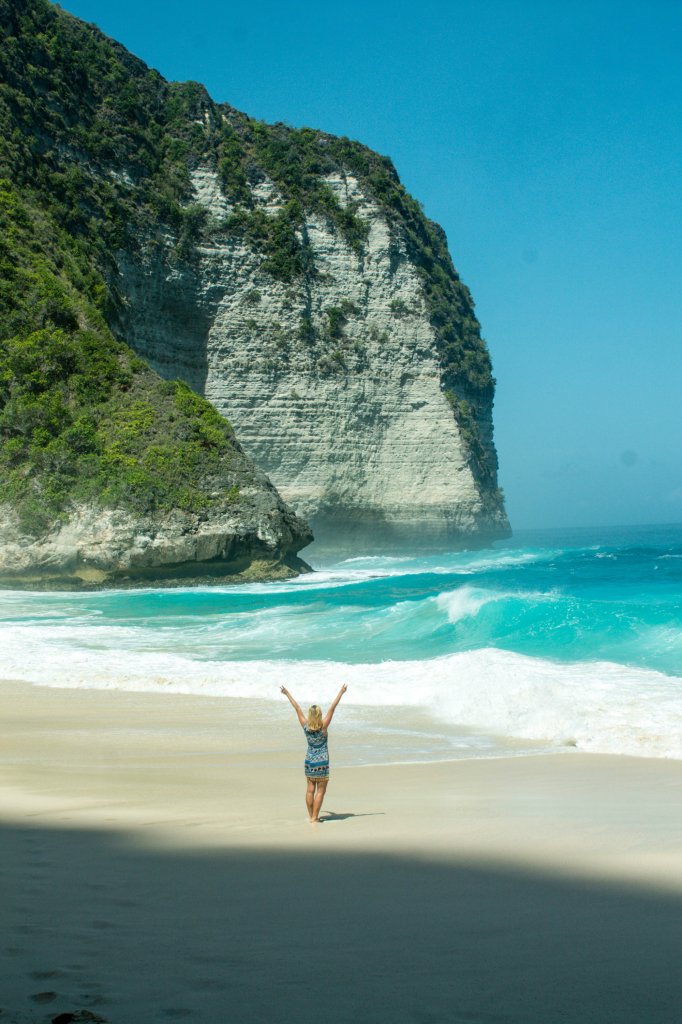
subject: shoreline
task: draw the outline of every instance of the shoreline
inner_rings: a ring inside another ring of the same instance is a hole
[[[0,821],[20,821],[28,815],[46,822],[127,830],[140,828],[163,843],[201,842],[234,845],[240,833],[261,844],[308,842],[306,828],[301,836],[295,831],[303,817],[303,744],[291,709],[262,700],[131,691],[52,687],[7,680],[0,682]],[[341,708],[331,732],[332,778],[323,813],[339,800],[367,802],[366,792],[377,790],[395,822],[389,833],[361,830],[354,839],[364,848],[441,852],[444,836],[466,849],[477,835],[481,854],[509,854],[509,839],[521,822],[532,831],[514,843],[514,858],[538,863],[538,855],[552,871],[564,860],[562,843],[555,843],[551,829],[572,820],[578,830],[567,844],[585,865],[602,846],[593,842],[597,830],[617,830],[623,845],[656,854],[656,845],[641,827],[640,818],[663,799],[667,809],[660,820],[653,815],[659,836],[666,831],[666,847],[682,849],[682,761],[570,750],[517,749],[467,756],[352,763],[353,750],[366,744],[365,726],[344,720]],[[245,794],[263,789],[283,830],[281,836],[251,818]],[[454,820],[432,821],[426,806],[443,798],[450,809],[456,794],[458,801]],[[412,798],[401,803],[400,794],[406,787],[412,794],[422,786],[427,793],[421,810]],[[621,858],[625,874],[651,881],[650,873]],[[667,882],[682,890],[682,855],[679,871],[665,872]],[[467,817],[469,805],[479,799],[474,822]],[[481,808],[487,808],[486,829],[482,829]]]
[[[358,1020],[382,1024],[459,1020],[472,1024],[671,1024],[682,1000],[678,963],[682,952],[682,762],[578,752],[340,768],[349,727],[339,713],[332,730],[332,775],[319,826],[305,821],[302,741],[286,709],[262,730],[247,701],[116,691],[59,689],[0,682],[0,883],[3,911],[2,1019],[14,1024],[45,1024],[61,1013],[87,1011],[109,1024],[185,1019],[203,1024],[226,1020],[314,1024],[322,1004],[329,1024]],[[310,1002],[311,958],[322,942],[320,998]]]
[[[67,595],[123,591],[121,592],[198,587],[242,586],[251,583],[282,582],[316,571],[297,555],[287,559],[251,558],[217,566],[213,563],[199,563],[203,571],[196,571],[198,563],[191,562],[135,572],[84,566],[73,571],[50,572],[45,571],[13,573],[0,572],[0,591],[11,593],[60,594]]]

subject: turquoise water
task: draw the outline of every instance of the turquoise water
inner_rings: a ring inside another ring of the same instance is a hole
[[[512,542],[485,551],[419,556],[351,558],[317,566],[317,572],[286,583],[235,587],[110,591],[82,594],[4,592],[1,596],[2,672],[3,676],[56,685],[160,690],[274,699],[281,681],[322,702],[342,676],[349,684],[349,703],[419,707],[435,720],[495,735],[612,752],[682,756],[682,526],[519,533]]]

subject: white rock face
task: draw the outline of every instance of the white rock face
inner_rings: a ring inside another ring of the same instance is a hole
[[[500,535],[506,523],[503,513],[492,513],[473,476],[450,404],[443,393],[436,341],[426,308],[420,277],[377,204],[363,193],[354,177],[336,174],[325,179],[343,205],[353,199],[357,214],[369,224],[368,241],[359,255],[322,215],[308,215],[303,231],[314,254],[316,275],[307,281],[279,282],[262,269],[263,254],[216,229],[190,260],[172,256],[170,238],[134,263],[127,257],[120,260],[122,290],[129,300],[121,335],[165,377],[181,377],[202,393],[232,422],[241,444],[297,513],[312,522],[317,537],[337,528],[363,528],[456,540],[477,534]],[[224,222],[228,208],[216,174],[207,167],[194,171],[194,201],[206,207],[209,225]],[[266,213],[275,216],[282,199],[268,181],[258,185],[253,197]],[[483,425],[486,442],[492,443],[492,422]]]
[[[197,168],[192,174],[192,184],[195,192],[197,204],[202,206],[210,211],[212,217],[219,221],[224,219],[232,212],[232,208],[225,197],[220,184],[219,178],[216,172],[208,168]]]
[[[251,488],[242,488],[239,503],[201,515],[177,510],[156,516],[136,514],[119,509],[106,509],[86,503],[72,507],[63,521],[57,522],[48,534],[35,538],[23,531],[11,506],[0,504],[0,579],[57,578],[95,583],[118,578],[138,579],[171,578],[178,576],[227,575],[240,572],[256,561],[264,563],[262,575],[273,577],[291,575],[307,567],[292,554],[310,540],[304,527],[282,503],[272,486],[258,476]]]

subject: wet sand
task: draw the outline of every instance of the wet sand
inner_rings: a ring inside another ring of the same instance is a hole
[[[257,702],[78,690],[53,690],[3,682],[0,686],[0,884],[2,895],[0,1021],[41,1022],[82,1010],[115,1024],[182,1019],[205,1022],[419,1022],[668,1024],[678,1019],[682,996],[682,762],[585,755],[581,753],[368,767],[340,767],[353,739],[339,712],[332,734],[333,774],[320,825],[308,824],[303,801],[302,742],[288,708],[279,716]]]

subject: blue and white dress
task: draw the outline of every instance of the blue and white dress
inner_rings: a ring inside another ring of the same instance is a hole
[[[327,734],[321,729],[313,731],[303,726],[308,745],[304,765],[305,774],[307,778],[316,780],[329,778],[329,758]]]

